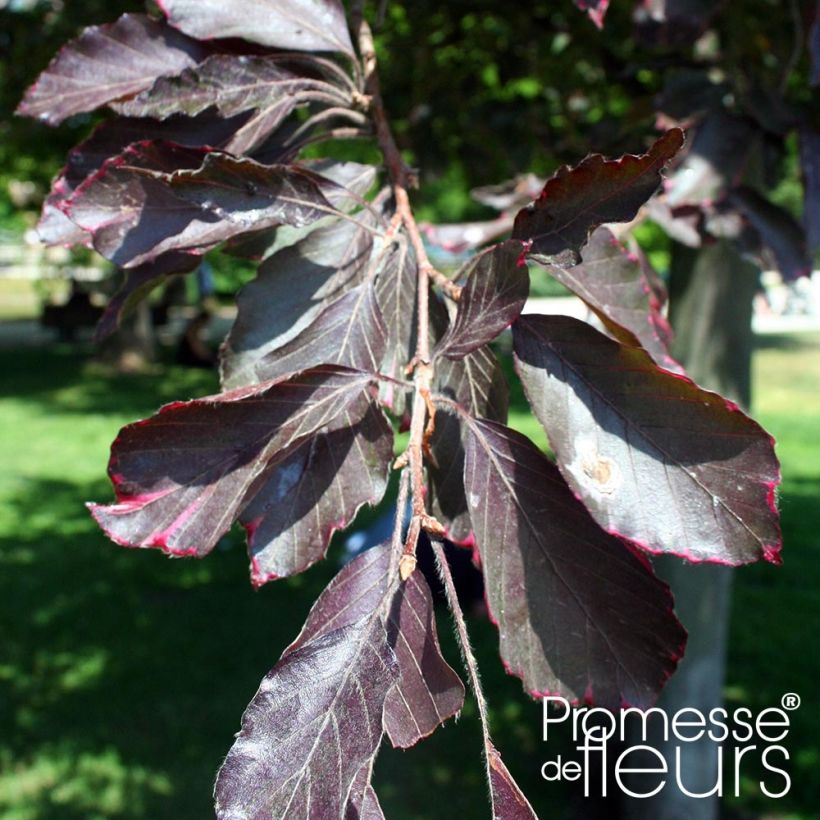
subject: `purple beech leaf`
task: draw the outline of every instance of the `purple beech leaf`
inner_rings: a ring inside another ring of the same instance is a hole
[[[246,158],[238,158],[225,154],[214,152],[207,154],[201,167],[194,170],[181,169],[167,179],[177,196],[215,214],[225,221],[238,223],[244,230],[257,230],[263,226],[283,223],[298,226],[308,225],[326,215],[334,214],[335,210],[325,197],[324,190],[335,186],[329,181],[307,170],[291,165],[266,166]]]
[[[576,6],[587,13],[590,18],[599,29],[603,28],[605,15],[609,5],[610,0],[574,0]]]
[[[331,631],[286,654],[264,679],[242,717],[242,727],[218,774],[215,787],[216,817],[222,820],[249,818],[342,817],[362,769],[370,765],[383,735],[381,720],[385,697],[398,678],[398,665],[381,618],[373,615]]]
[[[457,254],[477,248],[508,233],[513,225],[513,216],[509,214],[503,214],[495,219],[477,222],[442,224],[424,224],[420,226],[429,242],[451,253]]]
[[[546,430],[564,477],[601,527],[652,552],[672,553],[696,561],[709,561],[737,565],[763,558],[780,564],[781,536],[774,499],[780,475],[771,437],[734,404],[695,385],[689,378],[659,369],[642,349],[618,343],[578,320],[567,317],[529,315],[518,320],[513,329],[516,366],[534,412]]]
[[[138,267],[125,270],[125,280],[109,300],[95,330],[94,341],[99,342],[117,330],[122,320],[146,297],[157,287],[175,274],[192,272],[201,264],[201,257],[193,254],[171,252]]]
[[[453,359],[462,358],[493,340],[518,317],[526,301],[529,290],[529,276],[524,255],[527,245],[515,240],[508,240],[473,257],[460,271],[459,279],[466,275],[466,281],[462,289],[455,318],[447,332],[435,348],[433,355]]]
[[[385,730],[393,746],[399,748],[409,748],[434,731],[439,725],[460,712],[464,703],[464,684],[442,656],[437,634],[432,594],[422,572],[416,570],[404,584],[399,602],[391,612],[388,628],[391,635],[395,635],[394,650],[398,659],[401,672],[400,682],[389,692],[385,703],[384,718]]]
[[[755,190],[747,186],[737,186],[729,193],[729,200],[749,222],[759,235],[761,241],[772,253],[778,268],[784,279],[789,281],[811,273],[811,260],[807,252],[806,239],[802,226],[788,211],[777,205]]]
[[[345,528],[364,504],[375,505],[382,499],[387,486],[387,476],[393,456],[393,429],[379,408],[371,407],[359,422],[326,435],[319,434],[307,440],[274,468],[240,518],[247,531],[252,583],[258,587],[269,581],[301,572],[325,556],[333,531]]]
[[[348,800],[344,815],[344,820],[385,820],[377,795],[371,784],[372,770],[372,764],[367,764],[359,772],[353,782],[348,796]]]
[[[471,198],[480,203],[501,212],[505,212],[512,209],[517,210],[531,202],[538,195],[545,184],[545,180],[532,174],[523,174],[512,179],[495,185],[483,186],[475,188],[470,191]]]
[[[809,252],[814,253],[820,246],[820,131],[805,128],[800,130],[800,158],[804,192],[804,211],[803,218]]]
[[[575,499],[557,469],[526,437],[497,423],[464,416],[467,438],[464,480],[484,575],[489,610],[499,629],[501,655],[509,672],[521,678],[527,691],[536,696],[553,693],[615,709],[626,703],[642,707],[651,705],[682,654],[686,634],[672,613],[672,598],[667,586],[653,575],[648,562],[616,538],[602,531],[579,501]]]
[[[205,556],[259,492],[274,492],[287,482],[287,476],[272,475],[275,466],[289,457],[295,449],[311,439],[357,424],[372,406],[372,376],[345,368],[327,366],[316,368],[275,381],[193,401],[166,405],[152,418],[124,427],[112,446],[109,474],[118,497],[114,505],[90,504],[92,514],[110,538],[125,547],[158,547],[170,555]]]
[[[231,4],[219,0],[158,0],[160,6],[171,24],[193,37],[204,40],[216,38],[239,38],[264,45],[293,50],[312,51],[338,51],[353,57],[354,52],[347,26],[344,8],[339,0],[232,0]]]
[[[395,747],[407,748],[433,732],[438,725],[458,713],[463,706],[464,685],[442,656],[437,636],[432,597],[423,573],[415,571],[400,587],[385,616],[388,633],[400,668],[400,680],[386,698],[384,710],[384,728]],[[391,587],[390,580],[398,571],[390,565],[395,556],[389,542],[368,550],[344,568],[329,585],[314,606],[300,635],[288,649],[287,653],[342,626],[357,622],[368,614],[379,611]]]
[[[472,539],[472,530],[463,481],[464,448],[462,428],[455,416],[444,411],[436,415],[436,427],[429,444],[436,463],[428,465],[432,513],[445,526],[449,540],[468,546]],[[441,359],[436,363],[434,390],[455,401],[472,415],[504,423],[507,419],[508,399],[508,387],[501,367],[491,350],[486,346],[460,360]]]
[[[317,175],[291,166],[262,166],[253,161],[159,142],[132,145],[116,158],[106,161],[100,170],[81,184],[65,205],[66,212],[75,223],[92,234],[95,249],[120,267],[133,267],[152,260],[169,251],[201,253],[234,236],[278,224],[305,225],[335,211],[323,194]]]
[[[287,344],[306,328],[327,306],[360,281],[369,260],[372,248],[372,237],[369,231],[348,220],[339,219],[329,224],[322,224],[296,244],[278,251],[261,264],[257,278],[242,288],[237,297],[238,315],[221,351],[220,362],[222,386],[228,389],[255,382],[258,364],[265,356]]]
[[[582,263],[570,268],[547,265],[546,270],[559,282],[581,298],[598,317],[612,336],[628,345],[641,345],[662,368],[683,373],[681,366],[669,354],[672,330],[662,312],[663,304],[656,292],[658,277],[639,257],[629,253],[617,240],[608,228],[598,227],[581,253]]]
[[[53,184],[52,191],[43,207],[43,214],[38,225],[38,234],[41,240],[50,245],[90,244],[90,236],[67,218],[60,208],[82,182],[100,169],[105,161],[119,154],[131,144],[148,140],[164,140],[188,147],[222,147],[246,118],[242,115],[225,120],[209,111],[195,117],[174,116],[162,122],[149,119],[118,118],[106,121],[97,126],[90,136],[69,152],[66,165]]]
[[[305,105],[319,94],[335,98],[340,106],[345,104],[345,92],[322,80],[299,76],[283,66],[277,57],[267,56],[215,54],[197,66],[187,69],[177,76],[160,78],[148,89],[131,99],[118,103],[114,106],[119,113],[135,117],[152,117],[162,120],[173,114],[196,115],[213,106],[224,116],[228,117],[251,111],[255,113],[233,134],[225,149],[234,154],[248,153],[266,139],[296,107]]]
[[[150,86],[158,76],[176,74],[202,60],[208,53],[207,48],[164,24],[139,14],[125,14],[114,23],[86,28],[79,37],[62,48],[33,86],[29,88],[17,110],[18,114],[35,117],[51,125],[57,125],[71,115],[92,110],[111,101],[136,93]]]
[[[485,738],[485,753],[487,760],[492,807],[493,820],[537,820],[537,816],[520,788],[514,780],[490,738]]]
[[[329,160],[306,160],[293,165],[317,174],[320,188],[330,204],[340,212],[349,213],[362,204],[363,199],[371,188],[377,176],[377,169],[373,166],[352,162],[340,162]],[[324,223],[320,222],[298,228],[284,226],[264,229],[230,240],[222,250],[241,257],[257,260],[265,259],[277,251],[297,243]],[[356,221],[375,225],[376,219],[373,213],[361,214]],[[324,222],[330,222],[329,216]]]
[[[654,143],[647,153],[639,156],[626,155],[617,160],[608,160],[600,155],[591,155],[574,167],[563,166],[547,181],[539,197],[516,215],[512,238],[533,242],[530,253],[533,257],[577,257],[577,252],[586,242],[589,234],[595,227],[608,222],[627,222],[634,218],[640,208],[656,190],[662,181],[661,170],[683,145],[683,132],[676,128],[668,131]]]
[[[378,301],[388,332],[388,338],[386,352],[379,372],[396,379],[407,378],[403,368],[414,357],[416,344],[416,299],[417,263],[415,255],[404,233],[397,233],[392,245],[384,251],[376,272],[376,292]],[[407,391],[396,385],[383,381],[379,387],[382,399],[395,415],[401,417],[407,408]]]
[[[308,327],[289,343],[272,351],[257,361],[254,369],[255,381],[264,381],[275,378],[282,374],[321,364],[338,364],[373,373],[377,372],[385,353],[387,341],[387,332],[377,300],[373,281],[369,280],[349,290],[325,308]]]

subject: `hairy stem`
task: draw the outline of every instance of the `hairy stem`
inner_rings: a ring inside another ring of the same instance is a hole
[[[476,700],[485,741],[489,740],[489,730],[486,701],[481,686],[477,662],[470,643],[463,612],[459,603],[449,564],[441,542],[431,538],[431,545],[435,556],[438,573],[444,586],[449,607],[453,616],[458,640],[465,666],[467,670],[471,686]]]

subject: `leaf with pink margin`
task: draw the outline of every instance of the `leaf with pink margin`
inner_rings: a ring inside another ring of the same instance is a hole
[[[119,154],[132,144],[149,140],[163,140],[187,147],[222,147],[247,118],[242,115],[226,119],[217,116],[209,111],[195,117],[173,116],[162,122],[150,119],[135,119],[122,117],[106,121],[97,126],[91,134],[69,152],[66,164],[52,185],[52,190],[44,205],[42,217],[37,227],[39,238],[48,245],[90,244],[90,235],[77,226],[60,210],[63,203],[69,199],[79,185],[102,167],[105,161]]]
[[[423,574],[417,571],[401,584],[386,617],[387,630],[400,667],[400,680],[385,699],[384,726],[394,747],[408,748],[434,731],[436,727],[460,711],[464,698],[464,687],[460,679],[442,656],[438,641],[431,593]],[[333,580],[313,607],[303,629],[286,654],[334,629],[355,622],[378,609],[398,569],[390,565],[394,557],[388,542],[368,550],[344,568]]]
[[[509,672],[521,678],[527,691],[538,697],[550,693],[615,709],[626,703],[642,707],[651,705],[682,655],[686,634],[672,613],[672,598],[667,586],[654,576],[647,560],[618,539],[602,531],[569,489],[557,469],[526,437],[498,423],[462,416],[467,435],[464,481],[485,581],[489,611],[499,630],[501,656]]]
[[[277,462],[239,518],[246,528],[253,586],[258,587],[270,581],[299,573],[324,557],[334,531],[346,528],[363,504],[376,505],[384,495],[393,454],[393,430],[381,410],[372,406],[361,420],[328,434],[319,433],[307,440],[282,461]]]
[[[597,316],[611,335],[626,344],[642,346],[661,367],[682,374],[683,368],[669,354],[672,330],[662,312],[663,302],[658,298],[657,289],[659,280],[645,261],[627,251],[606,227],[598,227],[581,252],[581,264],[568,268],[546,264],[546,269],[555,279],[582,299]]]
[[[210,397],[167,405],[151,418],[124,427],[112,446],[109,474],[118,497],[114,505],[89,504],[92,514],[113,541],[128,547],[157,547],[169,554],[204,557],[269,480],[275,482],[274,468],[308,440],[357,424],[371,409],[375,390],[371,375],[345,368],[318,367],[279,380]]]
[[[574,167],[563,166],[547,181],[539,197],[516,215],[512,238],[532,242],[530,256],[554,261],[577,260],[577,253],[586,242],[590,232],[605,222],[629,222],[660,185],[662,169],[683,145],[683,131],[675,128],[668,131],[655,142],[647,153],[639,156],[626,155],[617,160],[608,160],[600,155],[591,155]]]
[[[339,0],[233,0],[229,3],[219,0],[157,0],[170,24],[193,37],[204,40],[216,38],[238,38],[268,46],[300,51],[338,51],[353,57],[354,52],[347,26],[344,7]]]
[[[114,23],[86,28],[80,37],[63,47],[35,83],[27,91],[17,110],[18,114],[37,118],[51,125],[57,125],[71,115],[92,110],[107,103],[138,92],[150,86],[158,76],[178,73],[202,60],[209,53],[207,48],[170,27],[140,14],[125,14]]]
[[[201,253],[230,238],[278,224],[305,225],[335,211],[323,194],[319,176],[288,165],[264,166],[249,159],[239,159],[201,149],[182,148],[169,143],[156,142],[132,145],[117,157],[105,162],[101,169],[82,183],[64,206],[66,213],[80,227],[92,234],[95,249],[120,267],[136,267],[170,251]]]
[[[774,497],[781,476],[771,437],[734,404],[697,386],[688,378],[660,369],[641,348],[627,346],[607,337],[583,322],[567,317],[530,315],[520,318],[513,328],[515,362],[531,407],[545,429],[564,477],[602,528],[632,541],[649,552],[670,553],[695,561],[711,561],[735,566],[763,558],[779,564],[782,539]]]
[[[462,288],[455,317],[445,334],[433,350],[433,356],[460,359],[492,341],[518,317],[526,301],[529,290],[529,276],[524,255],[526,245],[516,240],[509,240],[486,250],[472,258],[460,271],[458,278],[466,277],[466,281]]]

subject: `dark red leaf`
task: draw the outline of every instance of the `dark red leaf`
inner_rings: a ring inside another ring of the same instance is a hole
[[[95,518],[114,542],[133,547],[157,547],[170,554],[203,556],[209,552],[254,497],[287,488],[289,475],[278,473],[275,468],[306,442],[358,424],[373,406],[371,376],[344,368],[323,366],[284,379],[197,400],[166,405],[152,418],[124,427],[112,446],[109,472],[118,500],[111,506],[89,505]],[[334,474],[334,462],[314,466],[316,481],[330,483]]]
[[[125,14],[114,23],[86,28],[81,35],[62,49],[27,92],[17,110],[19,114],[38,118],[55,126],[71,115],[92,110],[111,101],[136,93],[150,86],[157,77],[177,73],[203,59],[208,52],[203,46],[166,25],[139,14]]]
[[[254,381],[265,381],[286,373],[304,369],[319,364],[338,364],[374,373],[377,372],[386,350],[387,332],[377,301],[373,281],[367,281],[349,290],[325,308],[308,327],[289,343],[272,351],[257,361],[254,370]]]
[[[401,596],[391,612],[388,628],[395,641],[393,645],[399,662],[401,677],[399,684],[390,691],[385,702],[384,721],[385,730],[394,747],[408,748],[433,732],[439,725],[460,712],[464,702],[464,684],[442,656],[437,634],[432,596],[423,574],[418,570],[403,584]]]
[[[164,119],[174,114],[197,115],[213,105],[223,116],[233,116],[252,110],[253,114],[229,140],[225,150],[235,154],[247,153],[264,141],[296,107],[309,103],[312,99],[335,100],[338,105],[350,104],[349,98],[335,86],[321,80],[299,76],[282,66],[280,58],[266,56],[215,54],[196,67],[187,69],[177,76],[159,78],[152,86],[135,97],[115,105],[116,110],[129,116]]]
[[[384,726],[394,746],[405,748],[413,745],[462,708],[464,697],[463,683],[441,655],[436,630],[432,599],[426,580],[421,572],[414,572],[400,587],[385,616],[390,640],[399,664],[400,680],[385,700]],[[331,630],[356,622],[370,613],[378,611],[390,588],[390,579],[396,576],[397,567],[390,564],[398,558],[387,543],[366,551],[337,575],[313,607],[302,631],[288,652],[327,634]]]
[[[455,416],[446,412],[439,412],[436,417],[436,425],[430,444],[435,463],[429,464],[428,469],[431,485],[431,505],[434,515],[446,528],[448,538],[458,543],[468,543],[472,532],[463,479],[464,450],[461,426]],[[490,348],[484,347],[460,360],[441,360],[436,364],[434,389],[455,401],[474,416],[506,423],[508,404],[508,387],[500,365]]]
[[[761,241],[772,253],[778,268],[784,279],[792,280],[811,273],[811,260],[807,252],[806,237],[800,223],[785,209],[777,205],[755,190],[747,186],[736,186],[729,195],[729,200],[741,213],[758,233]]]
[[[202,252],[229,238],[281,223],[305,225],[335,211],[322,192],[321,181],[315,174],[290,166],[263,166],[249,159],[237,159],[224,154],[184,148],[167,143],[151,142],[132,145],[116,158],[106,161],[100,171],[81,184],[64,207],[69,217],[82,228],[92,234],[95,249],[121,267],[135,267],[170,251]]]
[[[663,302],[658,297],[656,290],[660,281],[645,261],[627,251],[606,227],[598,227],[581,253],[582,263],[569,268],[551,265],[545,267],[553,277],[583,300],[598,317],[612,336],[628,345],[641,345],[661,367],[681,373],[681,367],[669,354],[672,331],[662,312]]]
[[[672,128],[656,141],[647,153],[640,156],[626,155],[617,160],[607,160],[600,155],[591,155],[573,168],[564,165],[546,183],[538,199],[517,214],[513,230],[513,238],[532,242],[531,254],[538,257],[576,256],[591,230],[603,223],[630,221],[661,183],[661,170],[683,145],[683,131]]]
[[[90,136],[69,152],[66,165],[53,184],[52,191],[43,207],[43,214],[38,225],[38,235],[43,242],[52,245],[90,244],[91,236],[68,219],[60,208],[82,182],[100,169],[105,161],[119,154],[129,145],[147,140],[164,140],[188,147],[221,147],[242,124],[247,117],[239,116],[226,119],[207,112],[195,117],[174,116],[162,122],[149,119],[118,118],[101,123]]]
[[[491,797],[493,820],[537,820],[537,816],[520,788],[514,780],[503,762],[499,753],[489,738],[485,738],[485,752],[487,759]]]
[[[462,358],[493,340],[518,317],[528,296],[529,288],[529,276],[524,258],[525,244],[515,240],[508,240],[473,257],[461,270],[458,278],[466,277],[466,281],[462,289],[455,318],[447,332],[435,348],[433,355],[453,359]]]
[[[569,490],[555,466],[524,436],[497,423],[464,417],[467,439],[464,480],[485,580],[488,605],[500,632],[500,651],[509,672],[521,677],[527,690],[535,695],[554,693],[615,709],[625,703],[646,707],[652,703],[680,657],[686,635],[672,613],[672,598],[667,586],[654,577],[646,560],[638,557],[618,539],[603,532]]]
[[[338,51],[353,56],[353,49],[346,23],[344,8],[339,0],[233,0],[229,4],[218,0],[159,0],[159,4],[173,26],[198,39],[227,38],[235,37],[269,46],[307,51]]]
[[[599,29],[603,27],[604,17],[608,8],[610,0],[575,0],[575,4],[582,10],[587,11],[588,15]]]
[[[761,558],[780,563],[781,537],[774,500],[780,477],[771,437],[732,403],[695,385],[688,378],[660,370],[642,349],[619,344],[580,321],[567,317],[524,315],[513,328],[517,368],[532,408],[547,432],[565,479],[601,526],[609,532],[628,538],[649,551],[672,553],[696,561],[713,561],[737,566]]]
[[[282,461],[278,462],[240,517],[248,533],[248,549],[251,560],[251,580],[258,587],[272,580],[302,572],[324,556],[334,530],[345,528],[363,504],[376,505],[383,497],[393,453],[392,427],[379,409],[371,407],[359,423],[325,435],[321,433],[307,440]]]
[[[281,348],[303,331],[328,305],[360,280],[370,257],[372,238],[370,232],[348,220],[338,220],[314,230],[300,241],[275,253],[260,266],[257,278],[243,288],[238,295],[238,315],[221,352],[221,378],[224,387],[231,388],[254,383],[257,379],[257,364],[270,352]]]
[[[362,769],[370,766],[383,734],[381,719],[385,696],[398,678],[398,666],[381,617],[373,615],[329,632],[286,654],[266,676],[243,716],[241,730],[217,776],[215,788],[216,816],[221,820],[236,818],[341,817],[348,804],[348,796]]]

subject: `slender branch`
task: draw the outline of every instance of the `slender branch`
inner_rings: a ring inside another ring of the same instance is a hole
[[[296,140],[313,127],[318,124],[329,119],[336,118],[344,118],[349,120],[361,129],[367,125],[367,118],[362,114],[345,107],[334,106],[316,113],[303,122],[293,133],[284,144],[288,145]]]
[[[457,595],[449,564],[441,542],[431,538],[431,544],[435,557],[439,576],[444,586],[449,607],[453,616],[459,644],[464,662],[476,700],[483,731],[485,743],[489,740],[489,731],[486,701],[481,686],[477,662],[472,650],[462,610]]]
[[[415,175],[404,163],[390,127],[380,92],[375,51],[371,31],[367,21],[358,17],[359,49],[365,72],[365,92],[370,98],[370,109],[378,142],[389,175],[394,196],[397,216],[404,228],[414,249],[418,263],[417,286],[417,345],[411,368],[414,376],[414,394],[411,415],[410,435],[406,462],[409,466],[412,495],[412,516],[399,567],[400,576],[404,580],[414,571],[416,564],[415,554],[418,537],[422,528],[434,534],[444,535],[444,527],[426,512],[424,494],[423,453],[433,429],[435,409],[430,399],[434,372],[430,357],[429,294],[430,274],[434,269],[429,260],[409,201],[408,188],[416,184]]]

